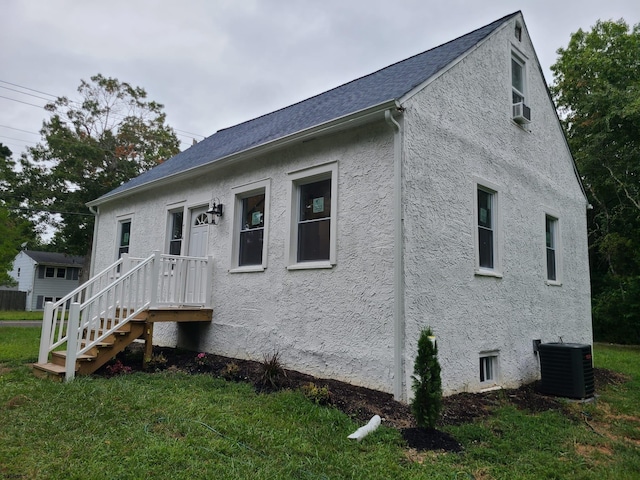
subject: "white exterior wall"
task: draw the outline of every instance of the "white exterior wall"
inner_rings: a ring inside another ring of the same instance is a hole
[[[36,276],[36,266],[34,260],[22,251],[15,257],[13,264],[12,269],[9,273],[12,278],[18,282],[18,290],[20,291],[27,292],[26,305],[26,311],[35,310],[35,301],[36,301],[33,290],[34,280]]]
[[[393,391],[393,226],[392,211],[393,131],[381,118],[377,123],[291,147],[231,166],[214,169],[191,180],[138,195],[101,206],[97,235],[95,273],[117,259],[117,218],[132,218],[130,256],[147,256],[155,249],[167,252],[166,234],[169,209],[207,205],[213,196],[225,205],[225,213],[218,225],[209,225],[209,254],[214,255],[213,304],[213,323],[205,325],[156,324],[154,343],[262,361],[263,357],[279,351],[284,366],[314,375],[331,377],[385,391]],[[285,247],[289,229],[288,208],[289,172],[334,161],[338,163],[338,206],[332,208],[337,216],[337,264],[331,269],[288,271]],[[265,272],[231,273],[232,188],[270,178],[270,221],[266,268]]]
[[[530,42],[524,30],[521,44],[514,38],[512,24],[500,30],[450,70],[405,103],[404,199],[406,348],[405,353],[405,390],[411,398],[411,379],[420,329],[430,325],[437,336],[444,394],[481,390],[489,385],[479,383],[479,352],[497,351],[499,359],[498,386],[513,387],[539,378],[538,360],[532,348],[532,340],[592,343],[586,224],[586,200],[577,181],[570,158]],[[475,275],[474,202],[476,181],[497,185],[501,213],[502,278]],[[527,59],[527,103],[531,108],[531,122],[524,130],[511,120],[511,44],[516,45]],[[558,214],[561,233],[562,286],[549,286],[546,281],[545,212]]]

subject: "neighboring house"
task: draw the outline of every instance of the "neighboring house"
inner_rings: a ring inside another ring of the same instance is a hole
[[[288,107],[221,131],[89,204],[96,214],[92,272],[103,270],[125,253],[142,258],[157,250],[167,254],[214,258],[210,291],[213,321],[202,324],[156,323],[155,343],[257,360],[277,352],[286,367],[393,393],[398,399],[409,400],[418,336],[429,325],[437,336],[444,394],[516,386],[540,377],[533,340],[592,343],[586,221],[587,201],[521,13],[516,12],[455,40]]]
[[[57,253],[23,250],[14,258],[12,270],[8,273],[19,283],[17,289],[27,293],[26,306],[26,311],[43,310],[45,302],[58,300],[79,286],[80,271],[83,267],[84,257],[67,255],[62,253]]]

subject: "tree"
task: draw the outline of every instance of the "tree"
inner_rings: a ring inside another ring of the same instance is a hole
[[[11,158],[12,154],[11,150],[0,143],[0,266],[0,285],[11,285],[15,283],[8,273],[12,266],[12,261],[20,250],[21,243],[34,242],[35,234],[33,226],[14,211],[8,208],[12,203],[12,195],[11,186],[17,175],[14,168],[15,164]]]
[[[551,90],[560,111],[571,148],[593,209],[588,216],[593,304],[594,330],[597,339],[640,343],[640,301],[637,295],[640,290],[640,24],[630,29],[623,19],[618,21],[598,21],[589,33],[581,30],[572,35],[567,49],[558,49],[559,58],[551,68],[554,74],[554,83]]]
[[[423,427],[434,428],[442,408],[441,369],[437,357],[437,347],[431,328],[422,329],[418,342],[418,351],[415,363],[412,388],[414,393],[414,397],[411,404],[413,414],[419,427]]]
[[[77,102],[61,97],[45,107],[52,114],[50,119],[44,122],[42,130],[43,142],[31,148],[21,158],[22,170],[15,188],[16,196],[31,209],[40,211],[39,219],[57,227],[52,243],[57,250],[76,255],[86,254],[91,246],[94,219],[84,204],[100,196],[179,152],[179,142],[173,130],[165,124],[166,116],[163,112],[163,105],[146,99],[147,95],[144,89],[97,74],[88,82],[82,80],[78,89],[81,99]],[[50,213],[57,212],[58,218]]]

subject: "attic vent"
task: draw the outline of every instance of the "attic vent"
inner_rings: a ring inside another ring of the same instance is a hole
[[[585,398],[592,397],[594,393],[594,377],[592,363],[592,354],[590,345],[570,343],[548,343],[537,346],[540,358],[541,375],[540,392],[548,394],[571,398]]]
[[[518,41],[521,41],[522,37],[522,27],[520,23],[518,22],[516,22],[515,26],[515,30],[514,32],[515,36]]]
[[[531,111],[529,107],[524,104],[524,102],[514,103],[512,107],[513,108],[512,115],[513,119],[516,123],[523,124],[529,123],[531,119]]]

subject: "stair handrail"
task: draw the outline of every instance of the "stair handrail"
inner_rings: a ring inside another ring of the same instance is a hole
[[[65,377],[68,382],[74,378],[76,359],[96,346],[134,318],[141,312],[149,308],[152,302],[153,292],[157,287],[157,267],[160,256],[159,251],[155,253],[125,273],[107,287],[98,292],[81,304],[72,304],[69,321],[69,331],[65,364]]]
[[[43,314],[43,320],[39,352],[38,363],[46,363],[50,352],[67,341],[65,333],[67,325],[67,304],[76,303],[81,303],[86,296],[91,295],[89,292],[94,289],[97,284],[108,284],[118,277],[120,271],[125,269],[133,263],[144,261],[144,259],[136,258],[125,254],[113,263],[81,285],[60,299],[54,302],[46,302]]]

